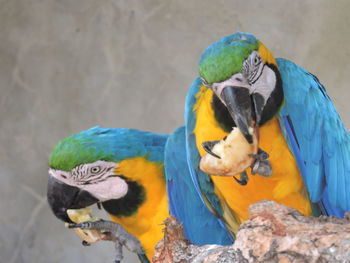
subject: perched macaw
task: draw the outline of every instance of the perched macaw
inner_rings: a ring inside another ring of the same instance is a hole
[[[321,213],[342,217],[345,210],[350,212],[350,137],[324,88],[315,76],[294,63],[284,59],[275,59],[263,44],[252,35],[244,33],[236,33],[221,39],[208,47],[201,56],[199,63],[199,77],[194,81],[187,96],[185,113],[188,161],[192,178],[198,191],[209,208],[222,217],[230,230],[236,231],[239,224],[248,218],[248,206],[261,200],[272,200],[295,208],[305,215],[317,215]],[[268,153],[273,175],[269,178],[252,174],[248,171],[249,182],[244,186],[237,178],[208,175],[199,170],[200,157],[209,152],[211,146],[229,134],[233,127],[238,127],[248,142],[252,142],[251,127],[258,128],[259,148]]]
[[[148,259],[152,259],[155,244],[162,239],[162,223],[168,215],[168,208],[164,175],[164,150],[168,135],[161,135],[129,129],[116,129],[95,127],[68,137],[59,142],[55,147],[50,155],[49,164],[48,200],[54,214],[60,219],[66,222],[72,223],[67,214],[67,209],[76,209],[86,207],[100,202],[113,221],[121,225],[131,234],[140,240]]]
[[[149,260],[153,257],[154,247],[163,237],[163,222],[169,215],[169,209],[166,192],[166,183],[168,182],[170,206],[170,210],[184,226],[185,235],[193,244],[220,244],[224,245],[232,243],[231,237],[219,220],[208,211],[197,194],[192,183],[187,165],[185,151],[185,133],[183,127],[170,136],[135,130],[131,129],[95,127],[68,137],[57,144],[50,155],[49,166],[48,200],[54,214],[60,219],[68,223],[72,223],[67,214],[67,209],[77,209],[86,207],[100,202],[113,221],[119,224],[140,241]],[[164,171],[165,146],[166,148],[166,158],[167,180]],[[141,262],[146,262],[143,255],[139,255]],[[183,183],[180,188],[176,183]]]

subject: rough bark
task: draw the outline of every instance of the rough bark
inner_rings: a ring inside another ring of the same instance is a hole
[[[237,234],[235,243],[231,246],[226,246],[210,245],[199,247],[192,244],[184,238],[181,225],[173,218],[168,218],[165,222],[164,239],[158,243],[153,261],[156,263],[172,262],[185,263],[189,262],[193,263],[206,262],[237,262],[241,263],[260,262],[305,263],[342,262],[350,262],[350,217],[348,214],[344,219],[340,219],[333,217],[306,217],[302,215],[295,209],[278,204],[272,201],[263,201],[249,207],[249,211],[250,219],[241,225]]]

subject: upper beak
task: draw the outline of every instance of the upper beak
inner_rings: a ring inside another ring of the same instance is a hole
[[[248,88],[242,87],[232,86],[224,87],[220,95],[221,99],[225,104],[231,116],[242,133],[246,139],[250,144],[253,143],[253,130],[249,128],[252,127],[254,122],[255,122],[254,117],[255,113],[253,107],[252,99],[249,92]]]
[[[48,202],[55,216],[60,219],[64,221],[70,223],[74,223],[70,219],[67,214],[67,209],[78,209],[86,207],[91,205],[99,201],[99,200],[92,196],[89,192],[85,191],[73,186],[68,185],[54,178],[53,176],[49,175],[47,194]]]

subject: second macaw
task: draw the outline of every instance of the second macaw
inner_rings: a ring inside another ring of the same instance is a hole
[[[185,235],[192,243],[200,245],[209,244],[219,244],[226,245],[232,243],[232,238],[218,218],[214,217],[203,204],[194,188],[187,165],[185,151],[185,136],[184,127],[180,128],[171,135],[163,135],[131,129],[94,127],[68,137],[59,142],[50,155],[49,166],[48,200],[54,214],[60,219],[68,223],[72,223],[67,214],[67,209],[80,209],[100,202],[113,221],[119,224],[140,241],[146,253],[147,258],[140,253],[139,257],[142,262],[147,262],[153,258],[155,244],[163,238],[163,222],[169,215],[169,211],[183,224]],[[168,187],[168,199],[166,192]]]
[[[305,215],[327,214],[342,217],[345,211],[350,211],[350,137],[324,88],[315,76],[294,63],[284,59],[275,59],[265,46],[251,34],[237,33],[223,38],[206,49],[200,58],[199,67],[200,78],[195,80],[187,96],[185,113],[188,161],[193,179],[198,191],[209,208],[224,218],[226,225],[235,232],[239,224],[248,218],[248,206],[261,200],[272,200],[295,208]],[[269,154],[269,159],[272,169],[272,176],[268,178],[257,175],[253,176],[248,170],[249,182],[245,185],[237,184],[238,180],[231,177],[210,176],[199,170],[199,159],[206,153],[202,144],[223,139],[234,127],[238,127],[248,142],[252,142],[250,127],[253,123],[259,132],[259,147]]]
[[[68,223],[72,223],[67,214],[67,209],[80,209],[99,202],[110,216],[113,221],[119,224],[140,241],[146,253],[148,260],[139,254],[140,262],[147,262],[152,259],[156,243],[162,239],[162,222],[168,215],[168,209],[163,165],[165,144],[168,139],[168,135],[162,135],[130,129],[119,129],[95,127],[68,137],[59,142],[52,151],[49,162],[50,168],[47,194],[49,203],[55,216]]]

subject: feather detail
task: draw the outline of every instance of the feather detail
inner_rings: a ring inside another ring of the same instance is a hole
[[[170,135],[166,145],[165,156],[165,166],[168,197],[170,213],[176,217],[183,225],[186,238],[196,245],[216,244],[225,245],[232,244],[233,240],[227,231],[218,218],[213,215],[204,204],[195,188],[188,169],[186,154],[185,127],[180,127]]]
[[[201,100],[201,95],[203,95],[203,83],[198,77],[193,83],[186,98],[185,112],[186,132],[186,139],[187,161],[190,175],[197,193],[200,197],[202,201],[216,217],[220,218],[220,222],[225,225],[226,229],[231,233],[233,237],[241,222],[230,208],[221,194],[218,189],[216,189],[209,175],[199,169],[200,158],[200,154],[197,147],[195,131],[196,122],[196,110]]]
[[[163,163],[164,146],[168,135],[162,135],[133,129],[119,128],[104,128],[97,126],[68,137],[60,141],[55,147],[50,155],[49,164],[50,167],[58,170],[69,171],[80,164],[87,163],[91,163],[100,160],[118,162],[125,159],[137,156],[145,156],[150,161]]]
[[[350,195],[348,190],[350,187],[350,137],[324,88],[315,76],[293,63],[283,59],[277,59],[278,64],[281,75],[285,97],[285,103],[280,112],[280,117],[286,131],[284,134],[293,153],[297,161],[312,202],[322,202],[329,215],[343,216],[344,211],[350,211]]]

